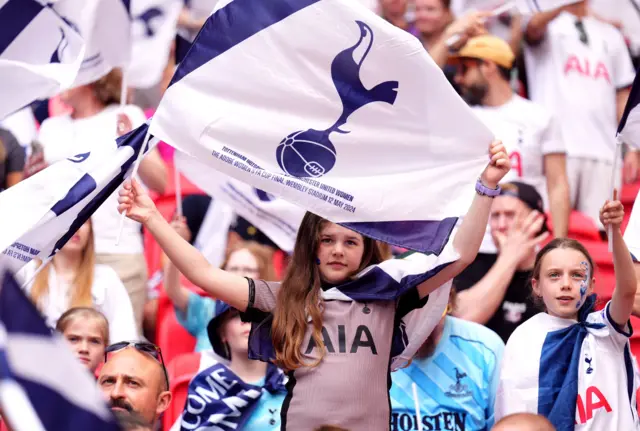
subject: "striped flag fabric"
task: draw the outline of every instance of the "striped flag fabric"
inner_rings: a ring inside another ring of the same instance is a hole
[[[621,117],[617,131],[618,138],[623,142],[637,149],[640,149],[640,109],[637,109],[640,102],[640,75],[636,73],[636,75],[622,117]]]
[[[182,61],[153,118],[150,129],[154,135],[215,170],[373,238],[421,252],[438,254],[443,250],[458,219],[469,208],[475,181],[488,161],[487,150],[493,136],[455,92],[417,39],[387,22],[358,3],[339,0],[234,0],[219,3]]]
[[[0,401],[3,417],[14,431],[47,431],[70,430],[115,431],[120,429],[97,386],[94,378],[74,356],[66,341],[62,337],[48,329],[42,317],[6,268],[0,270]]]
[[[129,63],[131,22],[129,16],[129,0],[59,0],[53,3],[42,0],[0,0],[0,81],[0,91],[3,97],[0,103],[0,119],[26,106],[35,100],[50,97],[68,88],[89,83],[98,79],[115,67],[122,67]]]
[[[3,213],[4,228],[0,232],[0,264],[16,272],[32,259],[36,258],[44,260],[56,253],[91,216],[100,207],[104,201],[120,187],[141,149],[148,128],[146,124],[117,139],[111,149],[100,146],[87,146],[87,151],[56,163],[39,172],[33,176],[0,193],[0,208],[11,209]],[[158,141],[150,139],[149,149]]]

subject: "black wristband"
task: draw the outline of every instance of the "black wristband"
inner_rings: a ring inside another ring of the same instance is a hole
[[[248,295],[248,302],[247,309],[252,308],[253,308],[255,301],[255,283],[253,279],[247,277],[243,277],[248,281],[248,286],[249,290]]]

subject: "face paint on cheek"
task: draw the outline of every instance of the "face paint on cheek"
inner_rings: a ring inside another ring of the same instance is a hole
[[[581,268],[585,271],[585,275],[584,279],[580,282],[580,297],[576,305],[576,309],[579,309],[584,302],[587,291],[590,278],[590,271],[589,264],[585,261],[580,263]]]

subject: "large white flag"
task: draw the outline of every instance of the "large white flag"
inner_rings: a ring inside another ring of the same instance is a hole
[[[278,247],[287,252],[292,252],[299,226],[305,211],[301,208],[283,199],[272,195],[214,170],[206,164],[177,150],[174,156],[174,161],[181,172],[188,180],[213,198],[211,205],[218,205],[222,202],[230,207],[237,214],[247,220],[271,239]]]
[[[51,6],[84,38],[86,45],[86,52],[78,75],[74,81],[74,86],[84,85],[97,80],[114,68],[127,66],[131,56],[131,22],[129,9],[131,0],[59,0]]]
[[[137,88],[149,88],[159,83],[169,58],[171,45],[175,38],[178,17],[183,6],[183,0],[131,0],[132,34],[132,56],[127,71],[127,77],[129,84]]]
[[[2,97],[0,103],[0,120],[37,99],[50,97],[68,88],[89,83],[98,79],[115,67],[122,67],[128,64],[130,55],[130,37],[129,0],[60,0],[54,3],[37,0],[0,0],[0,93]]]
[[[116,431],[120,429],[93,377],[77,359],[62,336],[48,328],[42,316],[17,283],[10,272],[0,266],[0,363],[0,403],[5,421],[14,431],[44,431],[73,430]]]
[[[181,62],[150,126],[153,134],[211,167],[254,187],[283,198],[303,208],[376,239],[425,252],[441,253],[459,216],[467,212],[476,179],[488,161],[487,149],[493,136],[455,92],[418,40],[382,19],[358,3],[339,0],[235,0],[219,6],[207,21],[186,57]]]
[[[122,183],[142,147],[143,139],[148,128],[146,124],[122,137],[111,147],[87,144],[87,151],[56,163],[39,172],[33,176],[0,193],[0,208],[3,213],[3,228],[0,232],[0,263],[15,272],[32,259],[38,258],[43,260],[56,253]],[[153,146],[157,140],[153,139],[149,141]]]
[[[54,9],[35,0],[0,0],[0,95],[0,119],[18,110],[38,98],[50,96],[72,85],[78,73],[85,54],[85,45],[82,38]]]

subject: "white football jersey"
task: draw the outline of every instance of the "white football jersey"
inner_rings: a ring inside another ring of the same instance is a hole
[[[544,156],[553,153],[566,153],[566,147],[561,139],[558,126],[554,119],[549,115],[546,109],[539,105],[514,94],[509,102],[498,107],[477,106],[472,109],[494,134],[496,138],[502,141],[509,154],[512,166],[511,170],[502,181],[521,181],[534,186],[543,198],[545,208],[548,208],[548,203],[544,165]]]
[[[616,91],[631,85],[636,74],[622,36],[616,28],[590,17],[582,19],[587,41],[582,43],[577,18],[568,12],[563,12],[549,24],[543,42],[535,46],[525,45],[525,58],[530,98],[544,106],[558,119],[569,157],[580,157],[598,160],[613,161],[617,125],[616,110]]]
[[[638,430],[639,426],[636,407],[636,383],[628,339],[632,332],[629,325],[622,332],[612,323],[608,311],[609,303],[603,310],[590,313],[587,319],[588,323],[604,324],[602,328],[588,328],[588,333],[582,342],[578,368],[578,389],[575,414],[575,431]],[[499,385],[496,397],[495,414],[496,421],[509,414],[521,412],[538,413],[538,398],[539,388],[555,384],[556,379],[562,381],[567,370],[563,363],[546,369],[544,374],[540,373],[541,360],[559,346],[547,343],[548,333],[566,328],[576,323],[576,321],[554,317],[544,313],[539,313],[517,328],[509,339],[504,352]]]

